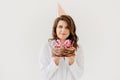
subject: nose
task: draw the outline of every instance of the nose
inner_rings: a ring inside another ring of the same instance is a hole
[[[64,28],[62,28],[62,32],[65,32],[66,29]]]

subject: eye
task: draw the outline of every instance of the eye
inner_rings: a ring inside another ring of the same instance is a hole
[[[62,28],[64,26],[60,25],[59,24],[58,28]]]
[[[69,29],[68,25],[67,27],[66,25],[65,29]]]

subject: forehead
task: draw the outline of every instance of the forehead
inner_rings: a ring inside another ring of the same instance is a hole
[[[58,23],[58,25],[66,25],[67,27],[67,22],[63,20],[60,20]]]

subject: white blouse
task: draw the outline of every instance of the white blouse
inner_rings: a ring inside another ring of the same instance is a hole
[[[59,62],[59,65],[56,65],[52,57],[51,58],[52,54],[52,50],[51,52],[52,48],[53,45],[52,44],[54,40],[50,42],[48,42],[42,46],[41,50],[40,51],[40,57],[39,55],[40,60],[39,58],[40,62],[39,60],[40,66],[40,72],[41,80],[80,80],[81,77],[83,73],[83,68],[84,68],[83,66],[84,62],[83,58],[84,59],[83,53],[82,53],[78,47],[77,51],[74,53],[76,54],[74,62],[72,65],[69,65],[69,61],[67,57],[64,58],[66,59],[61,58]]]

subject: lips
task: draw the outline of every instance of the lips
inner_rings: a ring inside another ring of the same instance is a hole
[[[67,35],[65,33],[61,33],[61,35]]]

